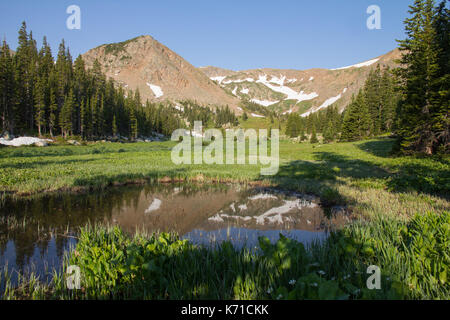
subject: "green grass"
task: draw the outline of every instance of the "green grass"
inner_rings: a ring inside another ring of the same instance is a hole
[[[120,230],[84,229],[76,250],[67,258],[81,266],[87,276],[84,293],[76,293],[78,298],[239,298],[326,298],[407,298],[411,299],[450,298],[448,285],[449,245],[449,223],[450,165],[448,156],[428,158],[390,156],[394,142],[391,138],[381,138],[366,141],[323,145],[280,141],[280,170],[276,176],[260,177],[259,165],[232,166],[208,165],[175,166],[169,158],[174,142],[121,144],[110,143],[81,146],[67,146],[0,148],[0,190],[2,198],[57,190],[100,189],[119,183],[157,179],[166,176],[185,179],[202,177],[206,181],[258,181],[287,189],[319,195],[324,205],[346,205],[362,221],[350,225],[330,238],[325,244],[302,249],[301,244],[285,239],[273,246],[262,240],[259,255],[248,251],[236,251],[227,244],[215,250],[206,250],[178,240],[172,236],[128,238]],[[56,275],[49,287],[39,285],[29,286],[25,280],[20,286],[22,294],[10,289],[6,298],[49,296],[59,298],[76,297],[65,290],[62,275]],[[382,291],[365,290],[365,268],[371,264],[380,266],[383,276]],[[120,252],[135,257],[137,262],[125,261]]]

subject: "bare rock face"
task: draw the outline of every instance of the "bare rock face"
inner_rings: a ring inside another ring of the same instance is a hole
[[[236,108],[240,100],[228,93],[203,73],[174,52],[149,36],[141,36],[124,42],[103,45],[86,52],[83,57],[88,68],[92,67],[96,58],[99,62],[107,77],[112,78],[126,89],[138,89],[143,100],[156,101],[163,101],[167,100],[175,102],[181,100],[194,100],[203,105],[228,106]]]

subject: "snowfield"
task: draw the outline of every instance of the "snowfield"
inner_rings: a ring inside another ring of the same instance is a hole
[[[265,118],[265,116],[260,115],[252,113],[251,112],[251,116],[254,117],[261,118]]]
[[[35,137],[19,137],[11,140],[7,140],[3,138],[0,138],[0,144],[11,146],[16,146],[16,147],[24,145],[33,145],[34,143],[41,142],[52,142],[52,140],[50,139],[42,139]]]
[[[247,88],[243,88],[239,91],[243,94],[248,94],[249,93],[249,89]]]
[[[312,113],[316,112],[329,106],[334,103],[342,97],[342,96],[340,93],[338,96],[334,97],[332,97],[328,99],[320,106],[314,110],[312,111],[307,112],[301,115],[302,117],[306,117]]]
[[[148,85],[155,95],[156,98],[158,98],[162,96],[163,96],[163,92],[161,88],[160,86],[159,88],[159,86],[148,83],[145,83]]]
[[[379,58],[375,58],[377,59],[374,59],[357,64],[349,66],[333,69],[329,69],[332,70],[340,70],[352,68],[359,68],[372,65],[373,64],[377,62],[378,62]]]
[[[271,101],[265,100],[251,99],[251,102],[267,107],[274,104],[278,103],[280,101]]]
[[[248,78],[244,79],[232,80],[227,80],[222,82],[223,84],[238,83],[248,82],[252,82],[256,81],[252,78]]]
[[[227,76],[225,76],[219,76],[215,77],[211,77],[210,79],[214,81],[217,81],[220,85],[222,82],[226,77]]]
[[[265,75],[260,75],[259,78],[256,82],[258,83],[262,83],[263,84],[272,90],[287,95],[287,99],[286,97],[285,100],[296,100],[299,102],[307,100],[311,100],[318,97],[318,93],[313,92],[309,94],[305,94],[302,90],[299,93],[292,89],[283,85],[277,86],[276,86],[270,83],[273,81],[279,81],[279,83],[284,83],[285,77],[280,78],[282,79],[275,78],[277,77],[272,77],[271,81],[267,81],[267,75],[263,74]]]

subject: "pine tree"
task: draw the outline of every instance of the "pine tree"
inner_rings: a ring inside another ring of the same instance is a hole
[[[312,132],[310,140],[311,145],[312,144],[317,143],[319,142],[316,134],[316,129],[314,123],[311,130]]]
[[[63,136],[66,138],[70,135],[72,135],[73,125],[73,111],[75,106],[74,102],[74,98],[73,89],[70,89],[69,93],[65,99],[60,115],[60,124]]]
[[[15,108],[15,95],[16,91],[15,82],[13,61],[11,57],[9,47],[4,40],[0,52],[0,102],[1,122],[2,130],[8,131],[12,134],[14,132]]]
[[[50,90],[50,94],[49,119],[49,132],[52,137],[55,132],[56,127],[57,125],[56,121],[57,117],[57,110],[58,106],[56,101],[56,97],[55,93],[53,89]]]
[[[135,113],[133,109],[131,109],[130,118],[130,133],[131,137],[133,140],[137,139],[138,133],[138,128],[137,119]]]
[[[407,18],[404,23],[407,39],[399,41],[402,56],[401,63],[404,68],[398,68],[397,71],[402,81],[403,96],[399,104],[399,109],[397,114],[399,118],[397,132],[400,138],[400,146],[405,153],[418,152],[428,154],[434,154],[438,149],[443,128],[448,127],[448,98],[443,111],[438,87],[440,71],[439,56],[443,54],[442,49],[440,49],[437,32],[435,28],[434,12],[434,0],[416,0],[410,9],[411,18]]]
[[[45,94],[46,86],[45,79],[42,77],[38,79],[35,90],[35,119],[36,125],[38,129],[38,135],[41,136],[42,134],[42,127],[44,126],[45,122],[45,113],[46,103],[45,105],[46,92]]]
[[[437,151],[450,152],[450,117],[449,113],[450,107],[450,28],[450,8],[446,7],[447,0],[443,0],[439,5],[436,11],[433,24],[436,34],[436,41],[438,49],[438,61],[439,69],[437,73],[437,78],[435,83],[438,94],[436,98],[436,104],[439,106],[436,111],[434,129],[438,140],[436,149],[440,149]]]
[[[323,132],[323,139],[324,143],[329,143],[335,140],[335,135],[332,121],[330,120],[329,119],[327,126]]]
[[[112,133],[114,137],[117,137],[118,130],[117,126],[117,122],[115,114],[113,117],[112,126]]]

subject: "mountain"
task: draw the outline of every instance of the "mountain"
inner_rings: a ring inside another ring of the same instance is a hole
[[[370,71],[378,66],[394,68],[396,59],[400,58],[400,51],[396,49],[386,54],[370,60],[350,66],[336,69],[321,69],[297,70],[275,69],[257,69],[241,71],[233,71],[210,66],[198,68],[212,80],[233,95],[244,101],[250,101],[268,108],[286,113],[298,112],[305,116],[311,112],[315,112],[335,103],[342,111],[351,99],[352,94],[357,93],[364,83]]]
[[[249,101],[283,113],[298,112],[304,116],[334,104],[342,111],[350,101],[352,96],[362,87],[370,71],[378,65],[394,67],[396,59],[400,58],[400,51],[397,49],[376,58],[350,66],[336,69],[316,69],[302,70],[265,68],[240,71],[234,71],[212,66],[196,68],[174,52],[151,37],[147,35],[122,42],[102,45],[83,54],[87,67],[92,67],[96,58],[100,62],[103,72],[125,88],[134,89],[138,88],[142,98],[152,101],[170,101],[193,100],[202,105],[219,106],[227,105],[239,113],[241,112],[240,103]]]
[[[92,68],[94,61],[98,60],[106,76],[113,79],[125,88],[134,89],[138,88],[143,101],[163,101],[167,100],[175,102],[182,100],[194,100],[202,105],[229,106],[235,109],[239,103],[239,99],[228,93],[217,84],[211,80],[199,69],[193,66],[177,54],[151,37],[146,35],[118,43],[102,45],[90,50],[82,55],[88,68]]]

